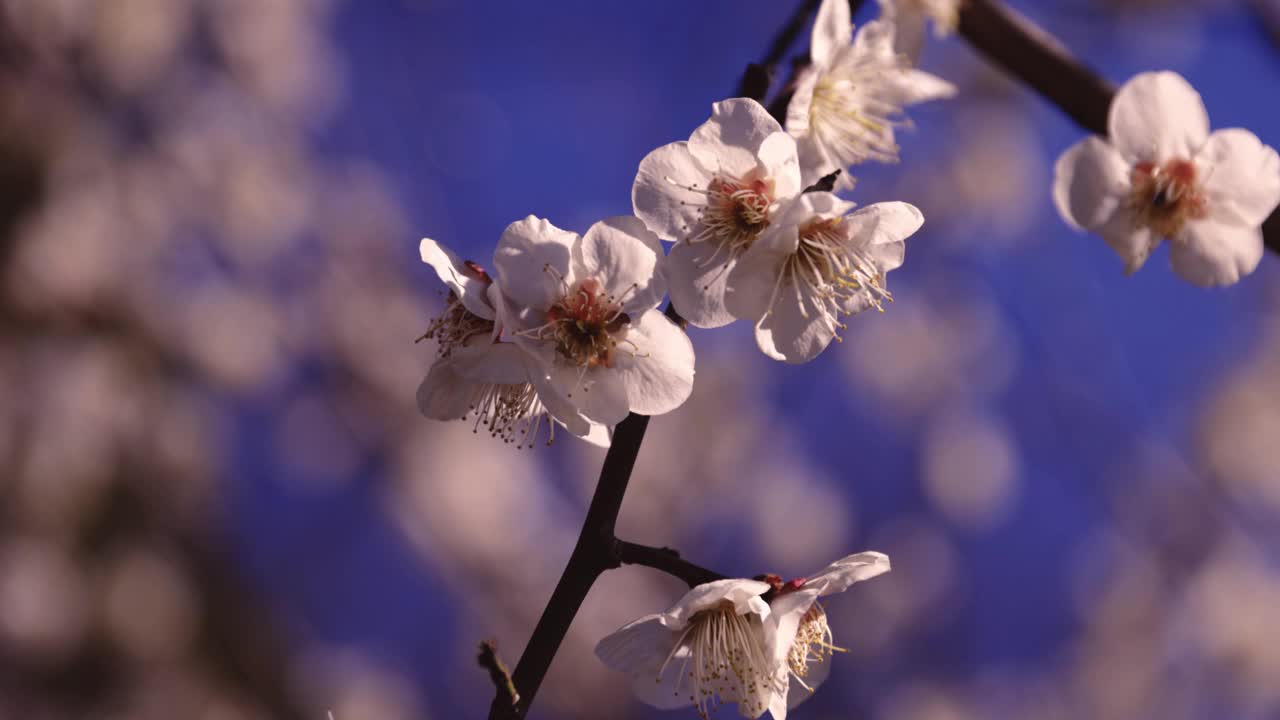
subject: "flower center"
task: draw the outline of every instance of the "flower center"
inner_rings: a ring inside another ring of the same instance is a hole
[[[622,310],[621,300],[605,293],[601,282],[591,277],[582,281],[547,311],[548,322],[538,333],[540,337],[549,337],[553,340],[558,354],[571,365],[583,368],[602,366],[612,368],[618,343],[617,336],[629,325],[630,319]]]
[[[723,602],[718,607],[701,611],[692,617],[680,640],[667,657],[659,671],[659,678],[680,649],[687,649],[688,654],[683,660],[675,692],[678,697],[687,676],[689,699],[696,703],[700,717],[705,720],[724,698],[738,702],[740,714],[754,718],[766,711],[774,680],[763,644],[762,628],[756,615],[738,615],[731,603]]]
[[[770,313],[786,284],[794,294],[802,317],[809,318],[809,307],[831,319],[837,329],[844,329],[845,325],[834,320],[837,314],[844,312],[855,299],[862,300],[883,313],[883,301],[892,301],[892,294],[884,288],[884,276],[865,252],[849,243],[843,217],[829,219],[815,218],[800,226],[797,250],[785,260],[777,276],[769,304]],[[842,341],[837,334],[834,339]]]
[[[1197,183],[1197,171],[1194,164],[1187,160],[1173,159],[1160,166],[1147,162],[1137,163],[1131,171],[1130,177],[1132,189],[1127,204],[1135,214],[1139,225],[1149,227],[1158,237],[1171,238],[1178,234],[1187,220],[1204,218],[1207,214],[1206,200]]]
[[[899,149],[893,138],[892,128],[906,123],[900,118],[901,108],[896,104],[878,99],[875,95],[876,84],[889,74],[902,71],[900,58],[887,65],[863,63],[833,68],[818,79],[814,87],[809,112],[810,130],[843,166],[868,159],[884,162],[897,162]]]
[[[847,650],[832,644],[833,636],[828,623],[825,611],[819,602],[815,602],[802,619],[795,639],[788,654],[787,662],[793,677],[809,691],[813,689],[803,682],[809,671],[809,663],[822,663],[836,652],[847,652]]]
[[[492,334],[495,322],[480,317],[470,312],[459,299],[455,293],[451,292],[446,301],[446,307],[438,316],[431,320],[426,332],[416,340],[435,339],[438,344],[438,357],[448,359],[454,350],[463,345],[472,337],[483,334]]]
[[[482,423],[494,437],[501,438],[504,443],[514,443],[519,447],[533,447],[543,424],[548,428],[547,445],[552,445],[555,433],[555,423],[551,420],[532,385],[528,383],[514,384],[498,384],[486,383],[476,388],[470,408],[476,415],[474,431],[478,432]]]
[[[707,199],[699,211],[699,228],[686,239],[690,243],[713,243],[717,249],[707,262],[708,266],[723,255],[727,261],[746,249],[770,224],[770,208],[774,201],[775,188],[772,180],[762,177],[757,170],[743,177],[716,175],[704,189],[696,185],[682,186],[688,191],[704,195]],[[668,177],[669,182],[676,183]]]

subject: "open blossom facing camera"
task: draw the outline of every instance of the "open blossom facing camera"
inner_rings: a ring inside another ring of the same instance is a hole
[[[500,239],[494,259],[502,292],[504,333],[534,357],[549,386],[543,400],[571,406],[594,422],[613,426],[631,412],[653,415],[669,412],[683,403],[691,392],[694,373],[694,353],[688,337],[656,308],[666,290],[661,242],[635,217],[614,217],[594,224],[583,237],[556,227],[548,221],[531,216],[508,227]]]
[[[849,4],[844,0],[824,0],[815,21],[811,43],[811,65],[802,72],[789,106],[786,122],[787,131],[797,139],[804,184],[808,186],[827,174],[867,160],[896,163],[898,154],[894,128],[905,123],[901,110],[908,105],[955,95],[955,86],[941,79],[912,67],[909,59],[895,48],[895,24],[888,16],[867,23],[853,36]],[[853,186],[846,172],[837,181],[837,189]]]
[[[793,363],[807,362],[823,351],[844,327],[839,315],[852,315],[872,307],[879,309],[892,298],[885,286],[885,274],[903,264],[904,240],[920,228],[924,220],[918,208],[903,202],[879,203],[851,212],[855,205],[826,192],[803,193],[781,212],[774,227],[754,244],[730,275],[727,306],[736,317],[754,321],[757,345],[769,357]]]
[[[452,252],[433,240],[423,239],[419,247],[423,261],[433,266],[450,291],[443,312],[431,322],[423,338],[437,340],[438,357],[417,391],[418,409],[428,418],[440,420],[467,419],[474,415],[477,432],[481,426],[505,442],[532,447],[545,425],[548,444],[554,437],[556,421],[596,445],[608,445],[609,433],[603,426],[589,422],[569,404],[560,402],[534,359],[513,343],[498,341],[500,330],[497,307],[502,298],[497,286],[483,268],[472,261],[460,261]],[[542,400],[549,398],[556,412],[552,412]]]
[[[633,690],[639,699],[658,708],[670,709],[694,705],[704,719],[720,702],[735,703],[741,716],[756,718],[768,711],[775,720],[785,720],[787,710],[810,696],[829,671],[828,658],[838,650],[819,598],[843,591],[853,584],[889,571],[889,559],[880,553],[868,552],[844,557],[813,576],[783,583],[777,576],[764,576],[764,580],[726,579],[700,585],[687,592],[669,611],[642,617],[601,640],[595,652],[608,667],[633,677]]]
[[[671,299],[676,310],[693,325],[707,328],[723,326],[735,319],[723,305],[728,274],[739,258],[771,224],[778,207],[799,193],[801,189],[795,142],[757,101],[748,99],[733,99],[714,104],[712,118],[695,130],[689,140],[668,144],[650,153],[640,164],[633,191],[634,213],[660,238],[674,242],[667,264]]]
[[[1280,156],[1249,131],[1235,128],[1209,132],[1208,116],[1200,96],[1180,75],[1168,72],[1138,74],[1119,89],[1111,105],[1108,120],[1109,140],[1090,136],[1063,153],[1055,168],[1054,199],[1063,218],[1073,226],[1098,233],[1123,258],[1128,274],[1139,269],[1162,239],[1169,240],[1171,266],[1183,279],[1200,286],[1230,285],[1256,268],[1265,250],[1260,225],[1280,201]]]

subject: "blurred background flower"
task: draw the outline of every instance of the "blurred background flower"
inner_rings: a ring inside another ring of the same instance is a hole
[[[413,342],[442,303],[434,274],[417,261],[417,239],[430,234],[482,263],[507,223],[534,212],[578,233],[603,216],[627,212],[636,163],[652,148],[689,135],[791,12],[788,3],[484,4],[437,0],[362,3],[321,0],[0,0],[0,646],[0,718],[337,719],[480,717],[493,691],[472,658],[477,640],[491,636],[514,663],[572,547],[603,453],[566,437],[552,448],[516,451],[458,424],[419,418],[412,398],[435,348]],[[822,692],[795,714],[807,718],[1272,718],[1280,711],[1276,606],[1280,606],[1280,294],[1274,257],[1238,287],[1209,293],[1177,281],[1157,257],[1149,271],[1128,279],[1105,247],[1063,227],[1050,205],[1048,162],[1081,133],[954,38],[926,47],[923,66],[959,85],[959,99],[914,108],[899,164],[861,172],[855,201],[908,200],[925,212],[885,313],[855,317],[843,343],[803,368],[771,363],[756,352],[748,327],[692,333],[700,362],[692,399],[651,424],[618,528],[628,540],[677,547],[690,559],[732,575],[802,574],[845,552],[875,548],[893,557],[894,571],[827,606],[849,648]],[[1277,146],[1276,103],[1256,90],[1280,84],[1280,65],[1263,2],[1015,2],[1115,81],[1150,67],[1178,70],[1202,91],[1216,126],[1246,125]],[[641,567],[607,573],[591,593],[538,699],[537,718],[666,717],[624,699],[626,679],[606,671],[589,651],[603,634],[680,596],[679,582]]]

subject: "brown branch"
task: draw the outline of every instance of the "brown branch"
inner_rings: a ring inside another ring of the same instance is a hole
[[[498,654],[495,640],[488,640],[480,642],[477,663],[487,671],[499,697],[505,697],[509,705],[513,707],[518,703],[520,697],[506,666]]]
[[[726,578],[724,575],[684,560],[676,550],[669,548],[657,548],[615,539],[614,546],[615,556],[620,563],[645,566],[659,570],[682,580],[691,587]]]
[[[1115,92],[1114,87],[1097,73],[1072,56],[1053,36],[995,0],[963,0],[957,31],[979,52],[1036,91],[1087,131],[1103,136],[1107,135],[1107,117]],[[1276,210],[1261,226],[1266,245],[1272,252],[1280,252],[1280,210]]]

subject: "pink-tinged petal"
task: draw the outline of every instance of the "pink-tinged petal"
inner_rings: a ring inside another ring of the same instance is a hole
[[[811,38],[811,60],[817,67],[828,67],[838,49],[850,45],[853,29],[849,4],[847,0],[823,0],[816,15]]]
[[[777,279],[787,259],[795,253],[798,243],[798,226],[793,223],[780,223],[761,236],[735,265],[728,277],[725,298],[725,306],[733,316],[739,319],[755,322],[766,314],[779,286]],[[784,359],[775,352],[766,350],[766,354],[778,360]]]
[[[798,294],[789,273],[785,273],[775,301],[770,311],[756,322],[755,337],[759,348],[769,357],[794,364],[808,362],[825,350],[837,333],[836,319],[825,308],[820,306],[806,293]]]
[[[610,669],[625,673],[633,678],[633,693],[643,702],[661,709],[674,709],[694,704],[688,689],[689,681],[680,674],[689,654],[687,648],[675,650],[683,633],[665,626],[662,615],[654,614],[636,620],[602,639],[595,648],[596,655]],[[683,684],[685,692],[677,692]]]
[[[759,597],[771,588],[768,584],[760,581],[734,578],[719,580],[699,585],[691,589],[674,604],[667,612],[662,614],[662,622],[669,628],[679,630],[687,626],[689,619],[699,612],[717,607],[724,601],[732,604],[736,613],[741,615],[754,614],[765,620],[770,613],[769,605]]]
[[[725,298],[727,279],[737,258],[717,249],[715,244],[708,242],[689,243],[681,241],[671,248],[666,264],[670,298],[676,309],[691,325],[703,328],[713,328],[727,325],[735,319],[725,306]]]
[[[1148,72],[1135,75],[1118,90],[1110,108],[1108,120],[1108,133],[1112,144],[1130,164],[1142,161],[1160,163],[1173,158],[1190,159],[1209,137],[1209,119],[1200,94],[1183,78],[1174,72]]]
[[[1124,261],[1126,274],[1132,274],[1142,267],[1159,242],[1159,238],[1155,237],[1147,227],[1140,225],[1131,212],[1122,206],[1106,222],[1094,229]]]
[[[685,333],[659,311],[652,309],[633,319],[624,342],[620,342],[616,352],[615,367],[611,372],[616,373],[626,391],[630,411],[650,415],[659,415],[675,409],[687,400],[692,390],[695,370],[695,356],[691,342]]]
[[[795,138],[781,130],[766,137],[762,143],[758,152],[759,160],[762,165],[770,170],[769,177],[774,181],[774,198],[789,198],[799,193],[803,189],[801,185],[801,175]]]
[[[1259,228],[1241,226],[1205,220],[1188,224],[1179,237],[1170,242],[1170,260],[1176,273],[1189,282],[1202,287],[1220,286],[1233,284],[1256,269],[1264,253],[1263,237]]]
[[[1202,175],[1211,216],[1230,222],[1250,226],[1260,225],[1280,203],[1280,158],[1275,149],[1265,145],[1250,131],[1238,127],[1213,132],[1194,162]]]
[[[772,134],[783,130],[758,101],[746,98],[736,98],[714,103],[712,117],[696,129],[688,141],[688,149],[700,165],[716,174],[741,177],[757,169],[760,165],[758,155],[763,143]]]
[[[580,265],[578,272],[582,278],[594,278],[602,282],[605,292],[621,300],[625,313],[640,312],[655,307],[666,294],[666,280],[661,268],[665,257],[659,237],[649,230],[641,220],[633,216],[617,216],[595,223],[586,233],[577,248],[576,258]]]
[[[572,285],[576,279],[572,273],[571,260],[572,250],[579,238],[575,233],[559,229],[547,220],[530,215],[523,220],[512,223],[503,233],[494,254],[494,261],[503,291],[507,298],[522,308],[546,309],[563,295],[565,284]]]
[[[688,188],[696,187],[705,191],[714,173],[700,165],[689,151],[688,143],[683,141],[663,146],[651,152],[641,161],[632,192],[633,210],[646,226],[664,240],[673,241],[686,237],[699,220],[699,209],[705,201],[705,195]]]
[[[457,371],[457,365],[454,358],[440,359],[433,364],[417,391],[416,398],[420,413],[430,419],[446,421],[461,419],[469,413],[477,387],[476,383],[464,379]]]
[[[494,320],[495,311],[488,299],[487,290],[492,283],[485,282],[475,275],[475,271],[469,269],[446,247],[432,239],[425,238],[420,241],[420,255],[422,260],[434,268],[438,276],[460,300],[468,311],[486,320]]]
[[[1099,137],[1091,136],[1071,147],[1059,157],[1055,165],[1053,197],[1061,217],[1069,224],[1079,229],[1096,229],[1112,218],[1129,189],[1129,165],[1113,147]]]
[[[816,591],[821,597],[845,591],[849,587],[858,582],[873,578],[889,571],[891,567],[888,556],[878,552],[863,552],[844,557],[806,579],[802,589]]]

